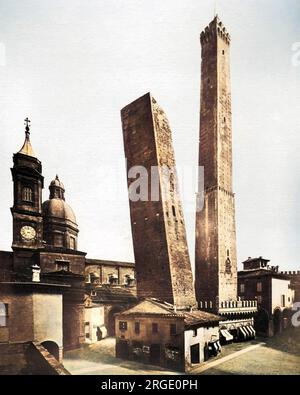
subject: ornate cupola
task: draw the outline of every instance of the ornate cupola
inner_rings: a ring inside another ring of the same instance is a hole
[[[58,198],[59,199],[65,200],[65,199],[64,195],[65,191],[63,183],[60,181],[58,175],[56,175],[56,178],[51,182],[49,187],[50,193],[50,199]]]
[[[65,201],[65,189],[57,174],[55,178],[51,183],[49,187],[50,193],[49,200],[45,201],[42,206],[43,213],[44,237],[47,247],[52,247],[62,249],[77,250],[78,225],[77,224],[75,215],[72,209]]]

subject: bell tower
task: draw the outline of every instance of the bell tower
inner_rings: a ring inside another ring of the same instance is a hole
[[[12,249],[14,250],[15,262],[18,267],[21,263],[26,266],[31,264],[30,259],[33,251],[42,247],[42,227],[42,190],[44,180],[42,174],[42,167],[41,163],[37,158],[32,148],[30,140],[30,122],[27,117],[25,120],[25,141],[20,151],[13,155],[13,168],[11,169],[14,188],[14,201],[11,210],[13,221],[13,238]]]

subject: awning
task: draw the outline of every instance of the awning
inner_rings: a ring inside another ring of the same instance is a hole
[[[248,331],[249,329],[253,337],[257,336],[256,335],[256,332],[254,328],[252,327],[254,326],[249,325],[248,327]]]
[[[225,339],[227,341],[232,341],[233,339],[233,337],[227,330],[223,329],[221,330],[220,331],[222,335]]]
[[[218,352],[221,352],[221,346],[219,342],[220,341],[216,341],[212,343],[213,348]]]
[[[239,332],[245,340],[248,338],[248,335],[245,331],[243,327],[239,327],[238,330],[239,328]]]
[[[253,337],[251,330],[250,332],[249,326],[244,326],[243,328],[246,333],[247,333],[248,337],[248,338],[252,338],[252,335]]]

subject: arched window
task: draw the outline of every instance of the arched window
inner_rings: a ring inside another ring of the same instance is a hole
[[[8,312],[8,308],[7,304],[0,302],[0,327],[5,327],[7,326]]]
[[[32,202],[33,200],[33,192],[31,188],[29,187],[24,187],[22,190],[22,200],[28,202]]]

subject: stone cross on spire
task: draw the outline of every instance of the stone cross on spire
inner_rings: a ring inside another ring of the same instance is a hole
[[[19,153],[36,158],[30,142],[30,124],[31,122],[28,117],[24,120],[25,128],[25,141]]]
[[[30,131],[30,124],[31,122],[28,117],[23,121],[26,123],[24,123],[26,127],[25,129],[26,137],[29,137]]]

